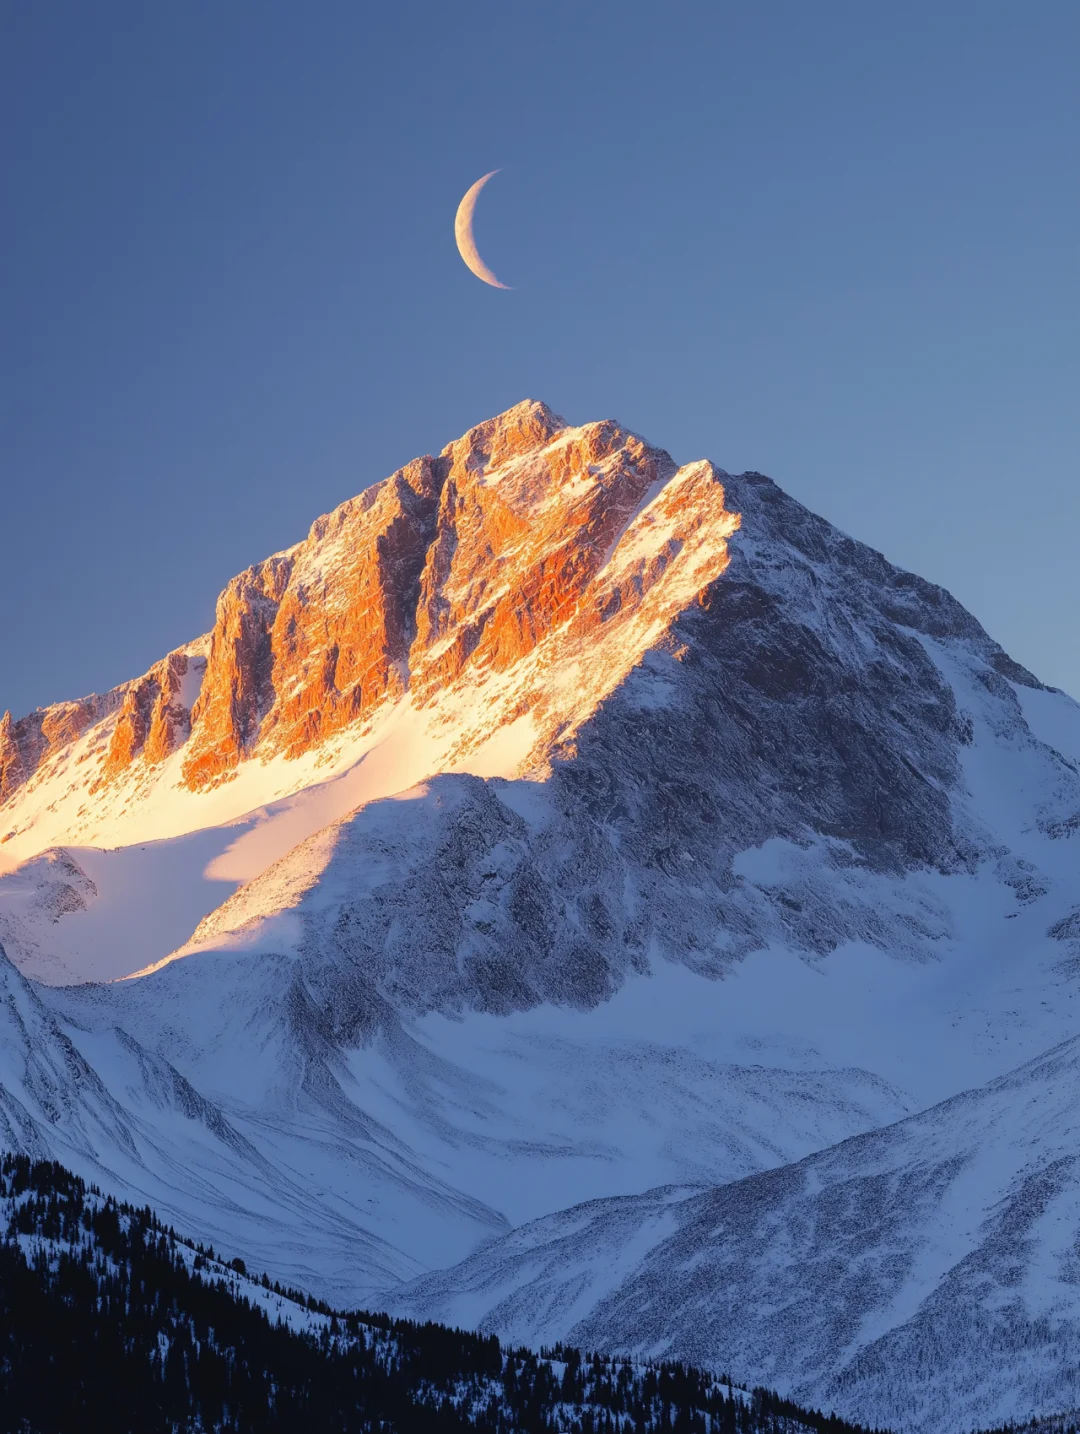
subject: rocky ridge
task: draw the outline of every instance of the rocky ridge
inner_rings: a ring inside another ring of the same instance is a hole
[[[0,798],[6,802],[51,761],[54,767],[90,727],[101,726],[106,740],[92,753],[92,789],[115,780],[138,762],[153,767],[182,748],[181,784],[196,793],[229,779],[244,760],[302,757],[334,734],[360,725],[407,693],[420,708],[437,702],[447,689],[483,674],[505,674],[557,633],[565,645],[585,640],[616,615],[624,622],[671,566],[687,567],[685,547],[693,541],[700,585],[707,585],[727,564],[725,538],[737,527],[737,516],[724,510],[723,487],[709,464],[678,473],[670,458],[609,421],[571,430],[543,404],[526,402],[468,432],[436,457],[420,457],[314,523],[305,541],[247,569],[222,591],[209,637],[157,663],[148,674],[107,694],[46,708],[16,721],[7,713],[0,727]],[[649,508],[647,528],[664,525],[663,541],[634,556],[643,533],[626,529]]]

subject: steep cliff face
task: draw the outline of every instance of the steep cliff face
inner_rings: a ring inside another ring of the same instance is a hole
[[[590,584],[608,560],[620,534],[655,484],[675,474],[672,460],[609,422],[569,431],[554,442],[554,420],[543,410],[543,445],[523,452],[518,433],[471,434],[443,454],[446,467],[435,535],[424,569],[411,661],[420,698],[457,678],[465,669],[503,671],[533,651],[548,634],[577,615]]]
[[[408,652],[413,633],[420,574],[433,530],[439,481],[437,462],[425,456],[316,523],[307,541],[297,550],[290,577],[270,634],[271,667],[274,695],[261,732],[262,749],[298,757],[322,739],[376,710],[384,701],[399,698],[408,685]]]
[[[190,786],[206,785],[234,767],[256,741],[262,717],[273,698],[272,663],[270,635],[292,565],[291,555],[283,555],[261,562],[233,579],[219,599],[203,687],[191,713],[192,741],[184,762],[184,777]]]
[[[636,511],[677,470],[669,457],[609,422],[569,430],[543,405],[530,403],[479,426],[435,458],[423,457],[315,523],[306,542],[233,580],[219,602],[206,681],[192,719],[193,738],[184,765],[184,779],[193,790],[214,782],[251,754],[301,756],[321,741],[408,692],[423,706],[468,674],[504,672],[531,654],[551,633],[572,623],[581,637],[632,598],[629,591],[611,590],[600,604],[590,589]],[[673,532],[665,550],[651,555],[661,567],[680,543]],[[723,531],[716,530],[715,567],[724,562]],[[680,496],[688,510],[702,494]],[[698,516],[719,517],[705,502]],[[722,489],[711,506],[722,510]]]
[[[5,801],[29,779],[44,761],[67,748],[90,727],[117,709],[122,700],[121,688],[108,693],[60,703],[36,711],[16,721],[8,711],[0,722],[0,801]]]
[[[162,762],[186,741],[190,732],[192,693],[197,693],[205,663],[201,641],[167,655],[143,676],[106,692],[42,708],[16,721],[8,711],[0,721],[0,804],[4,803],[43,768],[58,760],[63,762],[73,745],[99,724],[106,728],[93,750],[93,780],[88,783],[91,793],[126,771],[138,760],[151,767]]]
[[[151,765],[162,762],[186,741],[190,731],[192,716],[190,698],[184,699],[192,678],[199,682],[205,667],[205,658],[195,652],[174,652],[157,664],[142,678],[127,686],[102,766],[102,780],[107,781],[129,767],[139,757]]]

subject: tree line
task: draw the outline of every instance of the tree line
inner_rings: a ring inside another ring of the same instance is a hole
[[[0,1304],[0,1429],[5,1434],[68,1434],[87,1425],[117,1434],[254,1434],[316,1430],[323,1434],[730,1434],[870,1434],[863,1427],[798,1406],[765,1389],[745,1390],[719,1375],[674,1362],[649,1363],[592,1355],[561,1345],[539,1352],[502,1346],[496,1337],[362,1311],[342,1313],[303,1293],[248,1274],[241,1259],[226,1261],[212,1249],[185,1241],[153,1214],[106,1196],[57,1164],[10,1154],[0,1158]]]

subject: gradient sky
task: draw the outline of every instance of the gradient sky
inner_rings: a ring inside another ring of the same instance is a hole
[[[318,513],[525,396],[543,398],[573,422],[614,416],[684,461],[706,455],[728,470],[760,469],[844,529],[953,591],[1021,662],[1080,696],[1076,538],[1080,508],[1080,6],[1075,1],[928,3],[634,3],[243,3],[0,0],[0,159],[3,200],[2,446],[0,707],[16,711],[116,684],[210,625],[216,593],[234,572],[303,536]],[[465,269],[453,246],[453,211],[468,185],[499,166],[476,211],[480,252],[513,293],[486,288]]]

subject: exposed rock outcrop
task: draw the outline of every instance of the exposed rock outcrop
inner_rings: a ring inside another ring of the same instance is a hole
[[[120,688],[108,693],[60,703],[35,711],[16,721],[8,711],[0,722],[0,802],[6,801],[22,784],[28,781],[43,761],[72,743],[91,726],[116,708],[120,701]]]
[[[255,565],[233,579],[219,598],[204,682],[191,714],[192,740],[184,762],[184,779],[193,787],[207,786],[235,766],[248,752],[257,737],[261,720],[273,699],[271,631],[292,567],[292,555],[286,552]]]
[[[203,665],[204,660],[183,652],[174,652],[157,664],[142,678],[128,685],[102,768],[103,779],[107,780],[128,767],[140,755],[149,765],[163,761],[186,740],[190,732],[191,712],[182,699],[184,680],[193,667]]]

